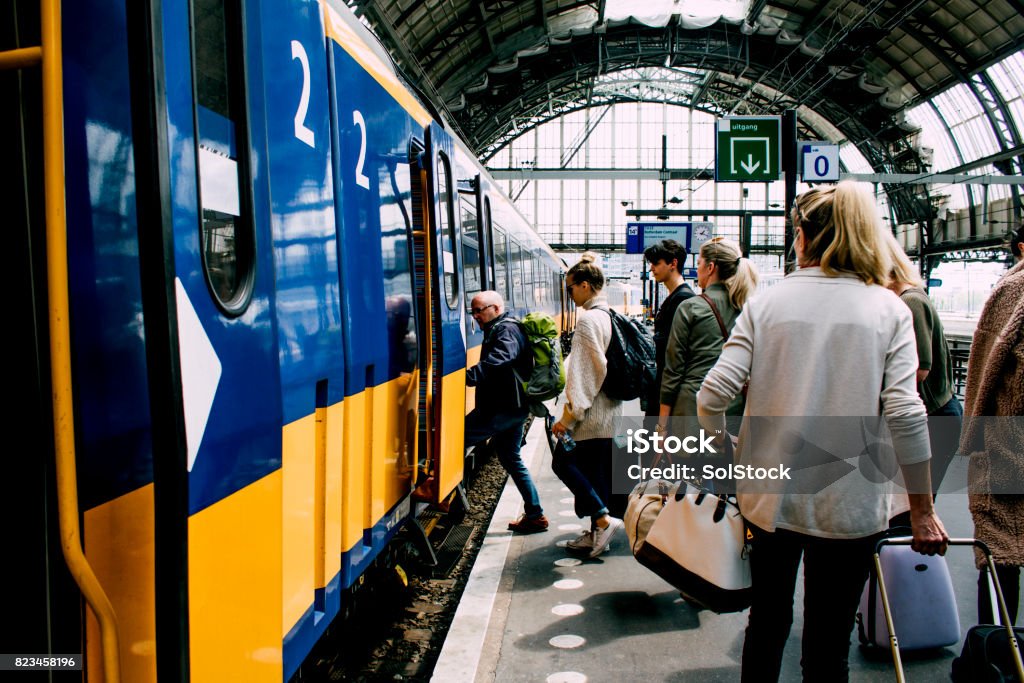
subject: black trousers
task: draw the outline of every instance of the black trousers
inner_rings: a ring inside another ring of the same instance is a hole
[[[882,534],[856,539],[825,539],[785,530],[769,533],[751,525],[751,564],[753,597],[742,655],[742,682],[757,683],[777,681],[780,673],[783,651],[793,623],[793,599],[798,569],[802,558],[804,566],[804,623],[801,664],[804,681],[833,683],[849,680],[848,651],[859,599],[868,576],[874,545]]]

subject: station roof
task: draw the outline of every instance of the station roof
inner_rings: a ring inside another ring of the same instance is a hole
[[[474,150],[484,159],[525,130],[578,108],[624,101],[667,101],[716,114],[773,114],[797,108],[803,138],[854,143],[877,173],[913,173],[927,170],[914,137],[920,128],[904,112],[958,83],[968,87],[982,104],[999,140],[999,152],[989,161],[1004,165],[1009,173],[1024,173],[1022,134],[984,69],[1024,48],[1024,0],[860,0],[593,0],[350,0],[350,5],[378,34],[410,81],[419,84]],[[665,78],[666,66],[676,75]]]

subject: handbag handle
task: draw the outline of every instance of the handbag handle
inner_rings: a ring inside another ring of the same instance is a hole
[[[694,504],[698,506],[709,496],[717,499],[715,510],[712,515],[712,519],[714,523],[720,522],[725,516],[728,506],[733,506],[738,510],[739,508],[737,503],[732,496],[724,494],[715,494],[701,487],[689,483],[699,492],[694,500]],[[677,503],[686,497],[686,489],[687,483],[681,484],[674,497]]]
[[[728,341],[730,335],[716,306],[711,299],[703,291],[699,296],[707,302],[711,309],[716,319],[723,337],[723,342]],[[741,390],[741,393],[745,399],[748,392],[749,381],[744,384]]]
[[[717,308],[711,299],[703,291],[699,296],[707,302],[713,313],[720,328],[724,340],[727,341],[729,337],[729,333]]]

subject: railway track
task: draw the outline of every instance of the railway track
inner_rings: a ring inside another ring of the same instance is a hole
[[[431,540],[439,563],[431,567],[410,534],[393,545],[388,556],[367,572],[348,612],[334,624],[293,678],[293,682],[402,680],[407,681],[428,681],[454,615],[485,531],[508,476],[495,457],[489,453],[476,459],[475,468],[467,476],[466,496],[470,505],[462,519],[437,519]]]

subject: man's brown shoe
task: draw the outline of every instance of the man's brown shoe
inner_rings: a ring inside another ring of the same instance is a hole
[[[523,534],[529,534],[547,531],[549,523],[545,516],[541,516],[536,518],[528,518],[524,515],[519,519],[508,524],[508,529],[516,533]]]

